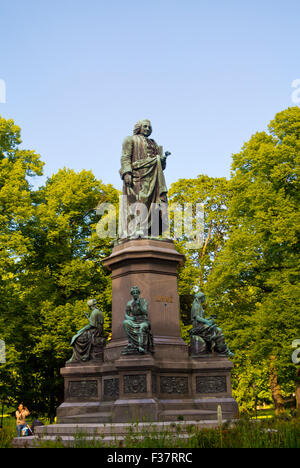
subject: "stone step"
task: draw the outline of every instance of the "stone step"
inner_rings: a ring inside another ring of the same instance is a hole
[[[188,421],[194,421],[203,423],[205,421],[210,422],[208,421],[216,420],[217,416],[217,411],[201,410],[194,409],[190,410],[182,409],[177,410],[173,409],[171,410],[164,410],[160,415],[160,419],[163,421],[181,421],[179,420]],[[228,420],[232,419],[232,414],[230,413],[223,412],[222,416],[224,420]]]
[[[63,402],[58,409],[58,418],[61,419],[61,418],[75,415],[80,414],[94,413],[105,412],[110,411],[112,406],[112,402],[71,402],[73,403],[67,402]]]
[[[70,436],[45,436],[41,437],[33,436],[28,437],[15,438],[13,441],[13,448],[38,448],[40,443],[53,442],[53,443],[57,442],[61,443],[66,447],[70,447],[74,446],[75,442],[78,444],[78,441],[86,442],[93,442],[97,443],[101,442],[101,445],[108,446],[117,442],[119,447],[122,447],[122,443],[126,436],[106,436],[102,437],[96,436],[88,436],[82,437],[79,441],[78,437]],[[190,437],[188,434],[177,434],[176,437],[178,439],[186,439]],[[144,437],[140,435],[136,435],[135,438],[140,440]]]
[[[60,424],[77,423],[110,423],[111,421],[111,412],[98,412],[96,413],[92,413],[82,414],[71,416],[61,417],[59,421]]]
[[[217,410],[208,410],[186,409],[182,408],[178,409],[173,409],[163,410],[159,416],[160,421],[164,422],[171,421],[177,421],[184,420],[182,421],[194,420],[199,421],[208,420],[212,420],[217,418]],[[67,424],[71,423],[76,424],[90,424],[96,423],[111,424],[111,412],[104,413],[91,413],[65,417],[60,418],[59,424]],[[231,419],[232,417],[231,413],[223,412],[223,418],[227,419]]]
[[[217,420],[206,420],[198,421],[192,420],[188,422],[184,421],[152,422],[154,423],[125,423],[103,424],[90,423],[80,424],[69,423],[67,424],[56,424],[45,426],[40,426],[36,428],[36,435],[74,435],[74,433],[83,433],[91,435],[97,435],[101,434],[108,435],[125,435],[131,432],[141,434],[148,432],[178,432],[178,427],[183,433],[190,425],[201,428],[208,426],[212,423],[217,424]]]
[[[40,441],[46,442],[49,441],[53,442],[59,441],[66,446],[73,446],[75,441],[81,440],[102,442],[105,446],[117,441],[121,443],[129,434],[141,439],[149,432],[153,434],[165,433],[174,434],[174,437],[185,439],[190,437],[190,427],[201,429],[217,427],[219,421],[213,420],[194,421],[175,421],[131,424],[127,423],[103,424],[56,424],[36,427],[36,436],[16,438],[13,441],[13,447],[19,448],[30,447],[37,447]]]

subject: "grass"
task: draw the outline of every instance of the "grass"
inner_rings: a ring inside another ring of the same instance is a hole
[[[17,436],[16,423],[16,418],[9,415],[10,414],[5,414],[3,418],[3,426],[0,430],[0,448],[11,448],[12,446],[12,440]],[[32,421],[32,417],[30,417],[26,419],[26,423],[30,425]],[[49,420],[45,419],[41,418],[43,419],[39,419],[45,424],[49,424]]]
[[[139,437],[137,437],[137,430],[135,425],[123,441],[114,440],[110,443],[109,447],[114,448],[118,448],[122,447],[127,448],[300,448],[300,417],[294,418],[284,414],[282,417],[254,421],[246,418],[242,418],[233,425],[224,424],[221,428],[196,430],[193,426],[189,426],[189,439],[180,438],[180,430],[174,433],[170,432],[158,433],[154,431],[138,433]],[[82,433],[77,433],[73,445],[74,448],[95,448],[108,447],[102,439],[97,439],[87,440],[87,435]],[[14,421],[6,421],[6,425],[0,435],[0,447],[10,447],[12,438],[15,436],[15,428]],[[38,446],[42,448],[63,448],[64,446],[60,439],[55,442],[43,441],[39,441]]]
[[[11,446],[12,439],[17,436],[16,427],[16,423],[15,418],[9,417],[4,417],[3,420],[3,426],[1,430],[0,428],[0,448],[10,448]]]

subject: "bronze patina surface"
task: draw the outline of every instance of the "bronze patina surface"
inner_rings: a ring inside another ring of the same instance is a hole
[[[119,233],[121,238],[156,236],[160,235],[168,228],[167,201],[167,188],[164,175],[164,171],[166,167],[166,160],[170,153],[162,154],[162,148],[158,146],[155,140],[149,138],[152,132],[152,127],[149,120],[141,120],[135,125],[133,135],[126,137],[123,143],[120,174],[123,181],[123,194],[120,211],[120,226]],[[143,205],[139,210],[143,209],[142,222],[137,226],[134,221],[137,203]]]

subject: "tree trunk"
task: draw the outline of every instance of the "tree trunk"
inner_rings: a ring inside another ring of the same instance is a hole
[[[281,388],[278,382],[278,379],[276,367],[275,361],[276,363],[276,358],[275,356],[271,356],[270,361],[270,386],[272,394],[272,398],[275,406],[275,413],[278,414],[283,411],[284,411],[284,400],[281,393]]]

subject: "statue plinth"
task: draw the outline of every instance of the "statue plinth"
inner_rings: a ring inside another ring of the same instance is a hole
[[[149,318],[154,339],[155,351],[156,358],[164,359],[170,352],[175,353],[174,358],[189,354],[187,346],[181,337],[180,328],[180,322],[179,299],[177,290],[178,266],[184,264],[184,256],[177,252],[172,241],[146,239],[127,240],[113,248],[111,256],[104,260],[104,265],[112,271],[112,338],[105,350],[105,360],[110,361],[118,358],[127,341],[123,325],[125,308],[131,287],[138,286],[142,292],[143,297],[149,302]]]
[[[65,401],[57,410],[58,423],[98,423],[143,421],[175,421],[179,418],[188,421],[210,421],[217,420],[217,407],[221,404],[224,420],[232,419],[238,415],[238,407],[231,395],[230,372],[233,366],[232,362],[226,357],[215,354],[204,355],[199,358],[189,356],[188,347],[181,337],[178,288],[177,289],[178,267],[184,263],[184,256],[177,252],[172,241],[146,239],[126,240],[113,248],[111,255],[103,261],[112,273],[112,339],[104,350],[104,362],[93,361],[79,365],[67,364],[61,372],[65,380]],[[128,342],[123,325],[125,308],[129,298],[129,292],[133,286],[138,286],[149,305],[148,315],[154,340],[154,354],[121,355]]]

